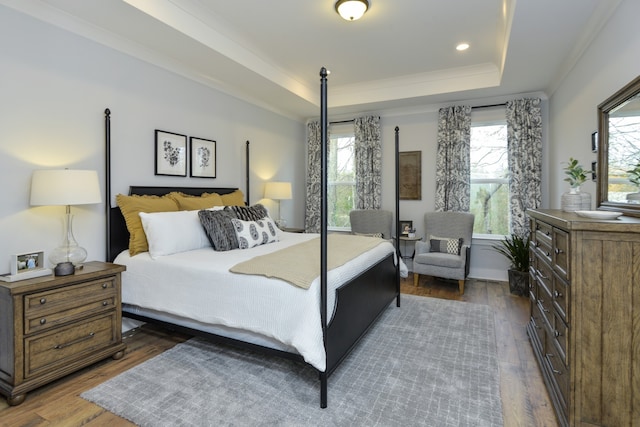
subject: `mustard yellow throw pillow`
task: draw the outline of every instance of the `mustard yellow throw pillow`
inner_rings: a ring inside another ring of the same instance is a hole
[[[131,256],[148,251],[148,244],[139,214],[141,212],[148,213],[178,211],[178,205],[175,200],[167,195],[162,197],[145,195],[143,196],[135,195],[129,196],[118,194],[116,198],[117,203],[124,217],[126,225],[130,235],[129,246],[129,252]]]
[[[221,195],[222,200],[225,206],[246,206],[245,202],[243,192],[238,189],[229,194],[225,194]]]
[[[178,192],[173,192],[168,195],[175,200],[180,210],[197,210],[208,209],[217,206],[224,206],[223,200],[219,194],[215,193],[206,193],[200,196],[193,196]]]

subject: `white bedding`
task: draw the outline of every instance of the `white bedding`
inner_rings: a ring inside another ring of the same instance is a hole
[[[221,327],[213,330],[225,335],[237,337],[234,330],[266,338],[258,344],[298,352],[305,361],[321,371],[325,370],[325,351],[323,346],[320,313],[320,283],[319,276],[307,290],[296,287],[284,281],[257,276],[229,273],[229,268],[242,261],[313,238],[319,235],[280,232],[278,242],[243,250],[238,249],[224,252],[216,252],[211,247],[159,257],[152,259],[147,251],[131,258],[126,250],[115,259],[114,263],[126,265],[127,269],[122,275],[122,300],[124,304],[159,312],[166,313],[170,316],[188,319],[192,325],[217,325]],[[328,291],[327,316],[331,318],[335,303],[335,288],[355,277],[361,272],[394,252],[393,244],[384,242],[368,252],[329,272],[327,276]],[[401,261],[401,273],[406,276],[406,267]]]

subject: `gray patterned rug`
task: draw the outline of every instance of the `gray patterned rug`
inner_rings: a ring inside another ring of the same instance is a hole
[[[191,339],[129,370],[82,394],[87,399],[141,426],[335,426],[503,426],[493,313],[488,306],[402,294],[402,308],[390,306],[353,352],[329,378],[328,409],[319,408],[319,383],[317,373],[305,364],[213,344],[199,339]]]

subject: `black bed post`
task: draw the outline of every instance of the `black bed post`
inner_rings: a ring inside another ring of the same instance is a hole
[[[320,265],[321,305],[321,322],[323,334],[323,342],[325,350],[325,371],[320,373],[321,387],[321,408],[327,408],[327,381],[328,375],[327,356],[327,280],[327,132],[327,107],[326,103],[327,97],[327,70],[323,66],[320,71],[321,81],[321,119],[321,183],[321,187],[320,191],[321,195],[321,217],[320,244],[321,242]]]
[[[399,212],[399,171],[399,128],[397,125],[395,128],[395,211],[396,225],[395,242],[397,262],[396,275],[396,291],[397,289],[396,303],[397,307],[400,307],[400,268],[401,256],[399,246],[400,227]]]
[[[111,235],[111,217],[110,213],[111,193],[111,153],[110,149],[111,147],[110,124],[110,111],[107,107],[104,112],[105,116],[105,159],[106,157],[105,166],[105,203],[106,225],[106,246],[105,259],[108,263],[110,261]]]
[[[246,148],[245,152],[246,156],[246,200],[247,206],[250,206],[250,143],[248,139],[246,142]]]

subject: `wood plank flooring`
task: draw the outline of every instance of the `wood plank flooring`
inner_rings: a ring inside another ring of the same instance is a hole
[[[529,317],[528,298],[510,295],[507,283],[478,280],[468,280],[464,295],[459,296],[456,282],[439,281],[423,276],[418,287],[413,286],[413,278],[409,277],[401,282],[401,292],[488,305],[494,309],[496,324],[496,334],[500,367],[501,396],[505,426],[557,426],[556,418],[525,332],[525,325]],[[71,426],[133,426],[133,424],[79,397],[81,393],[158,354],[189,338],[185,335],[170,333],[155,327],[146,325],[125,337],[127,347],[125,356],[119,360],[107,359],[32,392],[28,393],[24,404],[10,408],[4,399],[0,399],[0,427]]]

